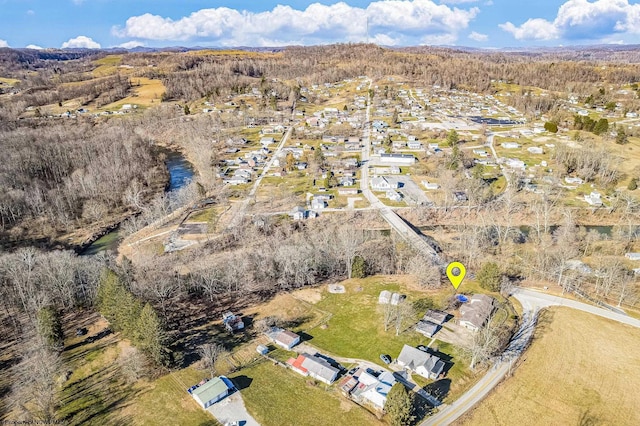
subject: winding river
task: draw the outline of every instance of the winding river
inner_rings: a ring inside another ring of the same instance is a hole
[[[192,164],[188,162],[180,152],[168,150],[163,150],[166,156],[165,160],[165,164],[169,173],[169,183],[166,190],[168,192],[179,189],[186,185],[194,177],[194,172]],[[99,252],[107,250],[116,250],[121,239],[119,233],[119,228],[115,228],[113,231],[109,232],[88,246],[82,253],[82,255],[93,255]]]

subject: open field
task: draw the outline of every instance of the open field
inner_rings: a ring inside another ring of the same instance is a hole
[[[127,104],[138,105],[138,107],[149,107],[155,105],[159,105],[161,101],[161,97],[165,90],[162,81],[143,77],[133,77],[131,80],[133,94],[125,98],[113,103],[104,106],[99,110],[117,110],[121,109],[122,105]]]
[[[512,425],[566,424],[591,425],[640,425],[640,394],[636,391],[640,385],[640,359],[635,349],[640,343],[640,330],[589,314],[563,308],[554,308],[542,314],[531,348],[524,353],[521,364],[512,377],[502,384],[484,401],[459,423],[466,425]]]
[[[251,415],[263,426],[273,426],[340,425],[380,425],[385,424],[364,409],[354,404],[339,394],[334,386],[326,391],[327,385],[303,377],[292,371],[265,361],[244,369],[230,376],[240,389],[246,406]]]
[[[17,79],[0,77],[0,82],[6,84],[10,86],[13,86],[19,83],[21,81]]]

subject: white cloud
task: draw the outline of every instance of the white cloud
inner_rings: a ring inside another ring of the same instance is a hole
[[[568,0],[559,7],[556,18],[552,21],[538,18],[530,19],[520,26],[516,26],[510,22],[499,25],[502,29],[510,33],[517,39],[551,40],[561,38],[573,40],[605,40],[615,34],[640,34],[640,4],[630,4],[628,0],[596,0],[591,2],[587,0]]]
[[[477,31],[473,31],[469,34],[468,38],[478,42],[484,42],[488,40],[488,35],[476,32]]]
[[[0,39],[0,48],[5,47],[9,47],[8,43],[7,42],[7,41]]]
[[[176,20],[148,13],[143,15],[130,17],[123,27],[114,27],[112,31],[115,36],[152,40],[188,41],[195,40],[230,46],[236,45],[276,45],[366,41],[368,22],[369,38],[385,44],[414,44],[426,38],[442,38],[455,41],[459,31],[465,29],[478,14],[479,8],[461,9],[435,3],[431,0],[380,0],[371,2],[366,8],[353,7],[344,2],[328,5],[313,3],[302,11],[288,6],[278,5],[269,11],[259,12],[240,11],[224,7],[203,9]]]
[[[44,49],[43,48],[43,47],[33,44],[30,44],[26,46],[27,49],[40,50]]]
[[[560,34],[559,30],[551,23],[546,20],[537,18],[535,19],[530,19],[520,26],[517,27],[510,22],[504,24],[500,24],[499,27],[513,35],[518,40],[550,40],[559,38]]]
[[[30,16],[31,16],[35,15],[35,11],[30,9],[28,10],[27,10],[26,14]]]
[[[93,40],[89,37],[83,36],[78,36],[67,41],[62,44],[61,48],[77,48],[96,49],[100,49],[101,45]]]
[[[132,49],[137,47],[141,47],[145,46],[145,43],[139,41],[133,40],[132,41],[126,42],[118,45],[117,47],[123,48],[126,49]]]
[[[440,0],[439,3],[442,4],[455,4],[474,3],[480,1],[478,0]]]

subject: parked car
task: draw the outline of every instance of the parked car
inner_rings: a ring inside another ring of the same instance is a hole
[[[385,364],[389,364],[391,363],[391,359],[389,355],[383,354],[382,355],[381,353],[380,358]]]

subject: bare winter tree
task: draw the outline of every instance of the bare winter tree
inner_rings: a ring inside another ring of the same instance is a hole
[[[17,368],[17,379],[13,388],[13,398],[26,420],[33,420],[48,423],[55,421],[55,409],[57,402],[57,381],[61,364],[60,358],[57,352],[52,352],[34,341],[29,343],[29,347],[23,359]]]
[[[470,366],[471,370],[474,370],[478,364],[482,364],[488,361],[496,352],[504,342],[505,334],[503,329],[494,321],[493,315],[488,321],[486,325],[476,332],[470,345],[466,348],[471,358]]]
[[[200,346],[197,351],[201,358],[203,362],[203,367],[208,370],[212,378],[216,374],[216,369],[215,364],[226,352],[225,348],[221,345],[216,343],[207,343]]]
[[[144,375],[146,360],[143,354],[136,348],[132,346],[124,347],[118,358],[118,364],[122,372],[128,383],[133,384]]]

